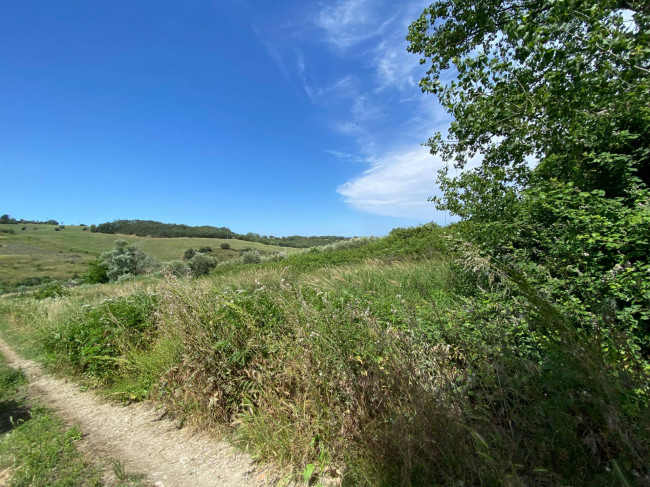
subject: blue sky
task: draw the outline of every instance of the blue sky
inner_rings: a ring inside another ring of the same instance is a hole
[[[450,120],[431,95],[423,95],[416,84],[425,71],[417,56],[405,52],[407,27],[428,3],[420,1],[347,0],[322,2],[221,0],[209,1],[48,1],[12,0],[4,2],[0,17],[0,212],[27,219],[58,219],[66,223],[93,223],[122,218],[226,226],[236,231],[278,235],[300,234],[383,235],[394,227],[446,220],[426,199],[436,193],[435,176],[441,162],[419,145],[437,130],[444,130]]]

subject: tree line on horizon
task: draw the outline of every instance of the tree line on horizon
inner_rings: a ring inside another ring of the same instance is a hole
[[[42,224],[55,225],[59,225],[58,221],[52,219],[45,221],[18,219],[12,217],[8,214],[4,214],[0,216],[0,224]]]
[[[174,224],[148,220],[116,220],[111,222],[106,222],[90,227],[92,232],[111,234],[118,234],[164,238],[192,237],[197,238],[210,238],[235,239],[285,247],[305,248],[330,244],[350,238],[339,236],[303,236],[297,235],[281,237],[267,236],[251,232],[244,234],[239,234],[226,227],[202,226],[190,226],[182,224]]]

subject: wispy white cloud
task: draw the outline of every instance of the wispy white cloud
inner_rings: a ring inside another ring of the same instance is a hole
[[[360,156],[353,154],[351,154],[346,152],[335,150],[329,149],[327,149],[323,151],[334,156],[340,159],[346,160],[352,162],[363,162],[364,160],[358,157]]]
[[[260,32],[257,27],[253,24],[251,27],[256,36],[267,52],[269,56],[276,64],[286,80],[290,79],[288,71],[285,66],[283,60],[282,56],[280,52],[275,45],[264,37]]]
[[[383,18],[377,14],[377,0],[340,0],[334,4],[327,4],[322,7],[316,18],[316,26],[324,31],[326,41],[342,49],[346,49],[373,38],[381,35],[392,22],[395,17]]]
[[[354,209],[375,214],[396,217],[409,218],[420,221],[444,220],[444,213],[437,211],[432,203],[428,202],[427,198],[436,194],[438,190],[435,182],[437,171],[445,165],[441,160],[430,155],[426,148],[420,148],[395,152],[374,161],[372,167],[358,177],[339,186],[336,191],[343,196],[344,201]]]
[[[306,8],[301,19],[293,28],[300,28],[300,36],[283,37],[289,30],[275,31],[278,44],[292,45],[286,59],[294,58],[295,66],[291,73],[313,103],[324,109],[323,118],[332,131],[354,139],[358,148],[358,154],[351,154],[346,143],[344,152],[335,147],[324,151],[338,159],[366,165],[366,171],[340,185],[337,190],[346,204],[359,211],[388,216],[410,218],[421,222],[434,220],[443,223],[446,217],[426,200],[438,191],[436,183],[437,170],[443,166],[441,159],[430,155],[420,144],[437,131],[445,132],[450,120],[432,96],[420,94],[418,83],[425,70],[418,57],[406,51],[408,26],[431,0],[323,0],[316,10]],[[324,49],[323,42],[337,49]]]
[[[382,42],[376,49],[373,61],[374,73],[375,92],[380,92],[389,88],[393,88],[400,91],[409,90],[416,91],[421,73],[422,69],[417,57],[406,52],[406,45],[400,42],[396,47],[392,47],[386,42]]]

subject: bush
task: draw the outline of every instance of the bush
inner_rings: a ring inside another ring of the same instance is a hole
[[[153,316],[157,301],[156,296],[140,293],[123,298],[105,301],[95,307],[84,308],[82,312],[56,324],[56,329],[46,333],[43,338],[43,344],[46,352],[70,364],[77,371],[110,383],[120,372],[125,372],[130,366],[129,360],[120,360],[119,357],[129,349],[137,349],[146,346],[154,331]]]
[[[110,281],[116,281],[121,275],[130,274],[134,276],[143,274],[147,271],[157,269],[160,265],[157,260],[149,256],[139,248],[133,245],[129,246],[127,242],[123,239],[119,239],[114,242],[114,249],[100,255],[99,260],[106,269],[106,273]]]
[[[100,283],[104,283],[109,282],[109,278],[107,274],[107,270],[106,266],[101,263],[99,259],[95,259],[89,262],[89,268],[88,272],[84,276],[84,281],[90,284]]]
[[[220,244],[220,248],[224,250],[229,250],[231,247],[229,243],[228,243],[225,242]]]
[[[205,246],[198,249],[199,254],[200,253],[204,253],[204,254],[212,252],[212,248],[208,246]]]
[[[242,263],[247,264],[253,264],[260,263],[262,259],[261,254],[256,250],[248,250],[250,251],[246,251],[242,254],[241,259]]]
[[[34,298],[39,300],[48,298],[52,298],[66,295],[67,293],[61,283],[57,282],[53,282],[46,285],[37,291],[33,294]]]
[[[189,260],[193,258],[196,253],[196,252],[194,249],[190,248],[184,252],[183,257],[184,260]]]
[[[217,264],[217,260],[212,257],[199,253],[197,253],[189,262],[189,266],[194,276],[197,277],[208,274],[215,268]]]
[[[118,277],[116,282],[119,283],[123,283],[123,282],[135,279],[135,277],[133,274],[127,273],[128,274],[123,274]]]
[[[191,275],[192,271],[186,262],[179,260],[176,260],[165,263],[163,267],[163,271],[168,274],[176,277],[185,278],[189,277]]]

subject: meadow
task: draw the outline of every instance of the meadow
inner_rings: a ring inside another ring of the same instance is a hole
[[[193,238],[154,238],[105,234],[91,232],[89,227],[36,224],[0,224],[0,289],[3,284],[12,286],[31,278],[41,278],[45,276],[54,279],[69,279],[84,274],[88,269],[88,262],[103,252],[110,250],[116,238],[122,238],[130,244],[135,244],[148,254],[164,262],[183,258],[184,251],[190,248],[196,249],[207,246],[212,248],[211,255],[222,261],[239,258],[239,252],[245,249],[255,249],[265,254],[282,251],[292,252],[292,249],[233,239]],[[225,250],[220,248],[221,243],[228,243],[231,249]]]

